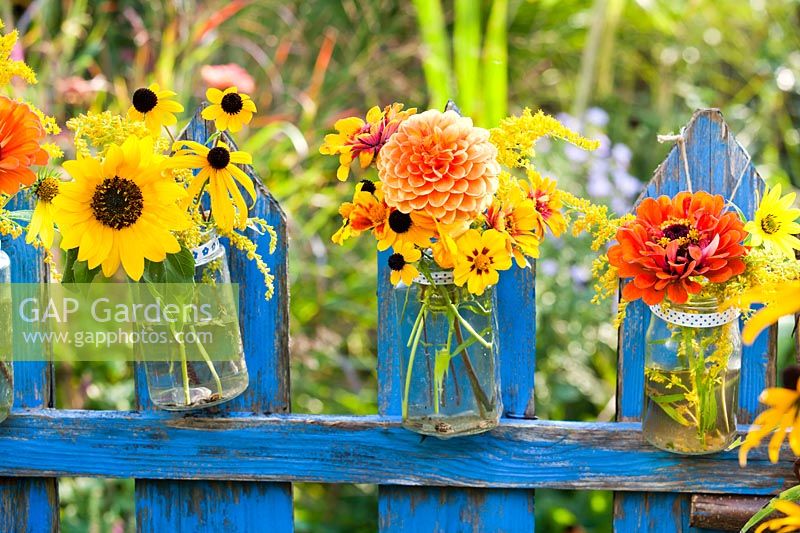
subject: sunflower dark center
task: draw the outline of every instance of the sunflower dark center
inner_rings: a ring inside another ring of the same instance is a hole
[[[761,227],[764,232],[771,235],[779,231],[781,226],[780,222],[775,215],[769,214],[762,219],[761,223]]]
[[[208,154],[207,159],[212,168],[219,170],[225,169],[230,162],[230,153],[225,147],[215,147],[210,149]]]
[[[782,375],[782,379],[783,387],[792,390],[796,390],[797,386],[798,379],[800,379],[800,368],[796,365],[792,365],[785,368]]]
[[[59,192],[59,183],[57,179],[52,177],[49,177],[42,180],[37,186],[35,190],[35,194],[38,199],[43,202],[51,202]]]
[[[223,111],[230,115],[235,115],[239,113],[243,108],[243,99],[239,94],[235,93],[229,93],[224,95],[222,99],[220,104]]]
[[[371,193],[375,193],[376,192],[376,188],[375,183],[367,179],[360,181],[361,186],[362,184],[361,190],[367,192]]]
[[[158,97],[153,91],[147,88],[139,88],[133,93],[132,102],[135,109],[139,112],[144,114],[153,110],[158,103]]]
[[[405,267],[406,263],[405,259],[401,253],[395,253],[390,256],[388,260],[388,264],[391,270],[397,271],[401,271]]]
[[[106,226],[116,230],[120,230],[135,224],[143,213],[144,204],[142,191],[136,183],[131,180],[116,176],[112,178],[106,178],[101,184],[96,187],[91,203],[91,207],[95,218]]]
[[[412,225],[412,221],[410,215],[399,211],[393,211],[389,217],[389,227],[396,233],[403,234],[408,232]]]
[[[670,240],[677,240],[688,236],[690,231],[689,225],[681,224],[673,224],[666,227],[663,231],[663,235]]]

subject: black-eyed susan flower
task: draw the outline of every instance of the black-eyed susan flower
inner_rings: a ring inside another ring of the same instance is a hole
[[[388,219],[388,227],[389,231],[379,240],[379,250],[385,249],[392,245],[409,242],[423,248],[428,248],[431,244],[431,240],[434,234],[434,232],[429,224],[430,218],[423,213],[418,212],[404,213],[398,210],[391,209]]]
[[[800,506],[796,503],[784,500],[775,500],[773,503],[775,509],[785,515],[785,516],[775,518],[765,521],[756,529],[756,533],[762,533],[766,531],[773,531],[779,533],[787,533],[800,531]]]
[[[54,223],[54,209],[52,203],[59,192],[60,181],[55,175],[45,175],[33,186],[32,191],[37,200],[27,231],[26,242],[30,244],[34,243],[38,238],[47,250],[52,247],[55,234]]]
[[[185,168],[199,171],[190,183],[188,189],[188,195],[190,199],[198,198],[204,190],[208,192],[211,200],[211,213],[218,228],[225,233],[231,233],[235,225],[239,229],[243,229],[247,226],[248,210],[246,202],[239,188],[240,184],[254,201],[257,196],[252,179],[236,165],[252,165],[252,155],[242,151],[232,151],[220,140],[212,149],[193,141],[177,141],[173,148],[177,152],[169,159],[168,166],[172,168]]]
[[[775,323],[783,316],[790,315],[800,312],[800,281],[789,281],[779,283],[759,285],[748,290],[726,302],[725,306],[735,306],[741,308],[746,308],[755,303],[767,304],[760,309],[746,321],[742,334],[743,339],[746,344],[752,344],[757,336],[766,328]]]
[[[795,250],[800,250],[800,240],[795,235],[800,234],[800,225],[796,221],[800,214],[800,209],[792,208],[796,195],[794,191],[781,197],[781,187],[780,183],[771,189],[767,189],[755,213],[753,220],[746,223],[744,228],[750,235],[750,244],[755,247],[763,245],[775,247],[788,258],[795,258]]]
[[[104,158],[80,157],[76,160],[67,161],[62,165],[75,181],[59,183],[59,194],[52,200],[56,222],[62,235],[61,247],[65,250],[78,249],[78,260],[88,262],[89,269],[101,266],[105,277],[112,277],[121,266],[130,278],[138,281],[143,274],[145,259],[157,262],[164,261],[167,254],[177,253],[182,249],[172,232],[188,229],[189,219],[179,206],[179,201],[186,195],[184,189],[165,173],[165,157],[154,152],[153,138],[140,139],[132,135],[120,146],[115,144],[109,147]]]
[[[758,446],[764,437],[772,434],[768,447],[769,460],[773,463],[778,462],[780,448],[788,433],[789,443],[792,450],[796,455],[800,455],[800,424],[797,420],[800,408],[800,389],[798,389],[800,373],[800,368],[793,366],[785,368],[783,375],[783,387],[774,387],[765,389],[759,397],[759,401],[769,407],[757,416],[739,450],[739,460],[741,466],[745,466],[747,461],[747,455],[751,449]]]
[[[482,233],[474,229],[470,229],[457,240],[458,252],[455,262],[454,271],[454,281],[456,285],[461,286],[467,285],[469,292],[481,296],[487,287],[496,284],[499,280],[499,271],[510,269],[513,264],[506,243],[506,239],[503,234],[493,229],[488,229]]]
[[[127,117],[131,120],[143,121],[149,130],[155,137],[159,137],[162,126],[174,126],[177,122],[176,114],[184,111],[183,105],[173,100],[176,93],[172,91],[162,89],[159,84],[153,83],[149,87],[136,89],[132,96],[132,107],[128,109]]]
[[[206,92],[206,98],[211,104],[202,111],[202,116],[205,120],[214,121],[216,129],[220,131],[228,130],[234,133],[240,131],[244,125],[249,124],[257,110],[255,104],[249,96],[238,92],[238,87],[230,87],[224,91],[214,88],[209,88]]]
[[[404,242],[393,248],[394,253],[388,258],[388,264],[391,270],[390,279],[391,283],[396,285],[401,281],[406,285],[410,286],[414,278],[418,276],[419,272],[414,265],[421,257],[421,252],[411,242]]]

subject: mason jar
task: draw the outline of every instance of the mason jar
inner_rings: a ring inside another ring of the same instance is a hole
[[[168,344],[166,357],[145,359],[144,364],[149,393],[153,404],[165,410],[189,410],[209,407],[226,402],[240,395],[248,387],[249,379],[238,318],[227,311],[236,307],[231,304],[235,301],[226,250],[215,232],[207,235],[202,245],[192,250],[195,261],[195,285],[217,286],[213,292],[203,293],[219,300],[210,320],[202,318],[183,324],[181,333],[187,342]],[[230,354],[210,353],[203,339],[214,339],[214,346],[222,346],[227,350],[233,350]],[[162,324],[154,327],[166,334],[174,334],[169,325]],[[197,357],[187,358],[187,352],[194,353]],[[142,345],[141,350],[148,349]]]
[[[502,410],[499,382],[499,368],[497,344],[497,323],[494,289],[489,286],[482,295],[472,295],[466,288],[454,285],[452,271],[433,272],[430,277],[418,276],[410,286],[399,285],[395,290],[395,300],[401,325],[401,373],[403,426],[418,433],[444,438],[482,433],[497,426]]]
[[[2,345],[10,347],[12,343],[12,315],[11,274],[11,262],[9,257],[2,249],[2,243],[0,239],[0,333],[3,337]],[[0,356],[0,422],[6,419],[13,405],[14,395],[13,364],[11,351],[8,347]]]
[[[642,427],[645,439],[658,448],[680,454],[705,454],[721,451],[728,447],[735,437],[742,349],[738,310],[732,309],[721,311],[717,299],[694,297],[684,304],[667,303],[651,306],[651,317],[646,339],[645,382],[645,400]]]

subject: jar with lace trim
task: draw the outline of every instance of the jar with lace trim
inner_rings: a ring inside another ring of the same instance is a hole
[[[694,297],[684,304],[665,303],[651,306],[651,318],[646,338],[645,355],[645,401],[642,426],[645,439],[658,448],[680,454],[705,454],[725,450],[735,437],[742,348],[738,311],[732,309],[721,311],[717,299]]]

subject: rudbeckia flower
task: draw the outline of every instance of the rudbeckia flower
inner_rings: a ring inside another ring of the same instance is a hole
[[[523,190],[517,182],[512,182],[506,191],[497,197],[487,211],[485,216],[487,224],[492,228],[498,231],[506,237],[509,251],[514,257],[517,264],[521,269],[528,266],[527,257],[535,258],[539,256],[540,232],[542,219],[533,200],[526,196]]]
[[[238,87],[230,87],[224,91],[214,88],[209,88],[206,92],[206,98],[211,104],[202,111],[202,116],[205,120],[214,121],[216,129],[220,131],[228,130],[235,133],[241,130],[244,125],[249,124],[257,110],[255,104],[249,96],[238,92]]]
[[[389,257],[388,262],[391,271],[390,280],[392,284],[397,285],[401,281],[406,285],[410,286],[414,278],[418,276],[419,272],[413,264],[421,258],[421,253],[411,242],[405,242],[393,248],[394,253]]]
[[[704,278],[713,283],[722,283],[746,270],[742,258],[747,251],[742,243],[746,235],[743,225],[735,212],[724,212],[725,200],[720,196],[700,191],[695,193],[682,192],[672,199],[665,196],[644,199],[638,207],[635,219],[619,228],[616,235],[617,244],[608,249],[608,258],[611,265],[618,268],[620,278],[633,278],[624,287],[622,293],[624,300],[631,301],[641,298],[649,305],[661,303],[665,298],[676,304],[686,303],[690,295],[698,293],[703,289],[697,278]]]
[[[39,117],[25,104],[0,96],[0,194],[13,195],[17,193],[21,185],[32,185],[36,179],[35,173],[29,168],[33,165],[45,165],[48,160],[48,154],[40,145],[41,140],[45,137],[45,132]]]
[[[380,183],[376,184],[368,180],[364,180],[357,185],[352,202],[343,203],[339,208],[339,212],[343,218],[343,226],[332,236],[332,241],[337,244],[343,244],[345,240],[357,235],[364,231],[373,230],[378,234],[385,234],[388,224],[389,209],[382,200],[380,193]],[[385,250],[391,245],[387,245]]]
[[[187,188],[190,200],[198,197],[206,186],[211,200],[211,213],[217,226],[224,233],[231,233],[235,224],[238,229],[243,229],[247,226],[248,207],[238,185],[242,186],[254,201],[257,196],[252,179],[236,165],[252,165],[252,155],[242,151],[232,151],[219,140],[214,148],[210,148],[193,141],[178,141],[172,146],[176,153],[169,159],[168,168],[200,169]]]
[[[544,237],[545,229],[549,230],[555,237],[559,237],[567,228],[566,221],[561,211],[562,207],[562,201],[555,181],[541,176],[538,172],[532,170],[529,174],[529,180],[520,180],[519,184],[527,195],[535,204],[535,210],[538,215],[536,233],[540,239]]]
[[[744,229],[750,233],[751,239],[750,244],[755,247],[765,244],[779,249],[786,257],[795,259],[795,250],[800,250],[800,240],[795,235],[800,233],[800,225],[796,221],[800,214],[800,209],[792,208],[796,195],[794,191],[781,197],[781,188],[779,184],[771,189],[767,189],[755,213],[753,220],[746,223]]]
[[[457,242],[458,250],[454,268],[454,281],[456,285],[461,286],[467,285],[469,292],[481,296],[487,287],[496,284],[499,280],[499,271],[506,270],[512,267],[512,260],[507,248],[505,236],[492,228],[481,233],[477,230],[471,229],[459,238]]]
[[[143,122],[154,137],[159,137],[162,126],[171,126],[177,124],[177,119],[174,113],[184,112],[183,106],[172,99],[177,93],[167,90],[162,90],[159,84],[155,83],[146,88],[139,88],[132,94],[132,106],[127,113],[128,119]]]
[[[800,281],[790,281],[771,285],[762,285],[754,287],[725,303],[726,307],[734,306],[744,309],[755,303],[762,303],[767,304],[745,321],[745,326],[742,332],[743,341],[748,345],[753,343],[755,339],[764,329],[777,322],[782,316],[791,315],[800,312]]]
[[[768,455],[770,462],[777,463],[779,456],[780,448],[788,433],[790,447],[795,455],[800,455],[800,421],[798,421],[798,411],[800,407],[800,380],[800,368],[793,366],[785,368],[783,375],[783,387],[774,387],[765,389],[759,397],[759,401],[767,406],[767,409],[758,415],[751,426],[746,437],[739,450],[739,461],[741,466],[746,466],[748,452],[760,444],[763,438],[772,433],[768,447]]]
[[[65,250],[78,249],[78,261],[88,261],[89,268],[101,267],[105,277],[112,277],[121,266],[131,279],[138,281],[143,275],[145,259],[156,262],[165,261],[166,255],[179,252],[181,247],[172,232],[189,228],[190,221],[178,204],[185,194],[185,190],[171,178],[165,177],[164,157],[154,152],[153,138],[140,139],[131,135],[121,146],[111,144],[104,158],[84,157],[64,162],[63,167],[75,180],[59,184],[59,193],[53,200],[55,219],[62,235],[61,247]]]
[[[26,243],[33,244],[38,237],[46,249],[52,248],[55,234],[54,223],[54,210],[52,202],[59,193],[60,180],[54,176],[46,176],[33,187],[34,196],[37,198],[37,203],[32,215],[27,232]]]

